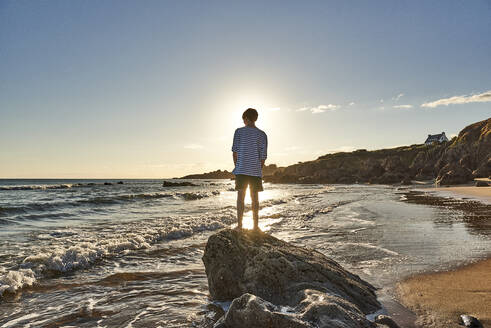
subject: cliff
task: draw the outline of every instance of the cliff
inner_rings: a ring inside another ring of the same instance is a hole
[[[477,177],[488,177],[491,173],[491,117],[489,119],[472,124],[463,129],[456,138],[441,144],[436,143],[431,145],[415,145],[371,151],[361,150],[324,155],[316,160],[300,163],[276,170],[273,174],[264,176],[264,181],[278,183],[399,183],[408,184],[412,179],[421,180],[435,179],[442,185],[465,183]]]

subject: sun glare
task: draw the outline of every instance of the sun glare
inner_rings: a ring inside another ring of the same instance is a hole
[[[257,123],[258,127],[266,131],[271,130],[273,121],[271,116],[281,110],[280,104],[276,101],[268,98],[260,94],[250,93],[244,93],[231,99],[226,107],[229,108],[228,112],[230,117],[229,122],[233,122],[237,126],[243,125],[242,114],[247,108],[254,108],[258,110],[259,116]]]
[[[271,209],[270,207],[266,207],[259,210],[259,228],[263,231],[267,231],[271,229],[271,225],[281,220],[281,218],[270,213]],[[251,207],[251,203],[252,203],[250,195],[249,188],[246,190],[245,205],[245,209],[243,219],[243,229],[253,229],[253,215]],[[273,191],[265,190],[259,193],[259,197],[260,205],[264,202],[274,198]],[[237,227],[237,224],[234,224],[233,227]]]

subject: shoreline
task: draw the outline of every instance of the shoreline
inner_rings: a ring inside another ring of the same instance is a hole
[[[398,282],[395,288],[399,302],[408,309],[417,315],[416,324],[422,327],[432,327],[436,328],[445,327],[460,327],[460,315],[464,314],[476,317],[486,327],[491,326],[491,254],[489,257],[469,264],[465,264],[446,271],[417,274]]]
[[[491,326],[491,251],[486,257],[470,262],[461,262],[447,270],[426,272],[415,274],[396,283],[394,287],[396,301],[417,316],[415,323],[417,327],[449,328],[454,327],[460,327],[460,315],[464,314],[473,316],[479,319],[484,327]],[[491,202],[491,187],[478,187],[471,185],[460,185],[459,186],[432,188],[413,188],[406,194],[408,202],[433,206],[447,206],[466,212],[472,220],[476,220],[475,227],[488,227],[491,223],[488,215]],[[476,217],[481,217],[481,223]]]
[[[491,187],[477,187],[473,185],[459,185],[455,186],[445,187],[430,188],[426,190],[432,192],[436,195],[439,196],[455,198],[471,199],[472,200],[480,201],[486,204],[491,204]]]

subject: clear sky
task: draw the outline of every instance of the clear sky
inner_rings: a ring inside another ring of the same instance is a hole
[[[465,125],[491,117],[491,1],[149,1],[0,1],[0,177],[119,178],[163,178],[233,167],[231,146],[234,129],[241,126],[241,113],[249,106],[259,110],[258,126],[269,135],[269,163],[284,165],[312,159],[329,152],[362,148],[373,149],[425,142],[426,135],[445,131],[448,136],[457,134]]]

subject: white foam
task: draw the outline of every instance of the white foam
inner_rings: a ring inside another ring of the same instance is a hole
[[[5,272],[0,277],[0,297],[4,291],[14,292],[23,287],[30,286],[47,272],[52,271],[63,273],[90,267],[95,262],[104,258],[109,258],[119,254],[124,254],[134,250],[147,249],[153,244],[164,239],[170,240],[186,238],[203,231],[213,231],[226,227],[236,220],[231,213],[218,216],[210,216],[206,214],[199,217],[190,217],[179,220],[162,219],[155,221],[150,220],[127,225],[125,231],[116,230],[107,232],[103,231],[90,237],[86,234],[77,234],[72,231],[65,233],[60,230],[52,233],[61,244],[59,247],[51,244],[49,248],[26,257],[21,264],[21,269],[8,271],[0,266],[0,272]],[[69,247],[65,246],[68,242],[73,245]],[[85,240],[76,242],[78,238]],[[163,228],[155,229],[159,226]]]
[[[23,185],[5,186],[0,186],[0,190],[37,190],[58,189],[65,189],[72,188],[73,184],[61,184],[57,185]]]
[[[31,286],[36,280],[35,276],[33,271],[29,269],[22,269],[17,271],[13,270],[1,275],[0,276],[0,297],[5,291],[13,293],[19,289],[25,286]],[[3,269],[2,271],[4,272],[7,270]]]
[[[366,315],[366,319],[372,322],[380,315],[387,315],[387,311],[383,308],[382,308],[378,310],[377,311]]]
[[[212,303],[220,307],[225,312],[227,312],[228,311],[230,307],[232,302],[230,301],[215,301]]]
[[[140,317],[148,313],[149,312],[145,310],[136,315],[134,319],[128,323],[129,324],[125,327],[127,328],[131,328],[133,327],[133,323],[140,319]]]
[[[347,245],[360,246],[366,248],[375,249],[381,251],[390,255],[396,256],[400,254],[396,252],[385,248],[367,243],[341,243],[344,245],[349,246]]]
[[[15,319],[11,320],[7,322],[0,327],[4,328],[11,327],[21,322],[30,320],[36,317],[40,316],[40,314],[35,313],[31,313]]]

